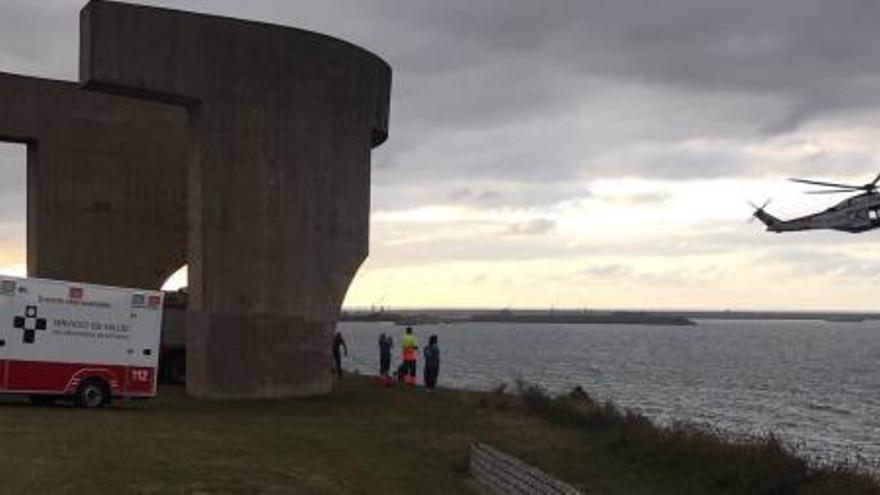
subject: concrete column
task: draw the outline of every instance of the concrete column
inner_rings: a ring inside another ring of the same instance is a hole
[[[190,282],[187,365],[189,392],[200,397],[261,398],[317,394],[330,391],[330,339],[344,295],[358,267],[368,254],[370,151],[386,139],[391,75],[390,67],[375,55],[343,41],[310,32],[279,26],[96,0],[82,11],[81,81],[90,89],[179,104],[188,110],[188,250]]]

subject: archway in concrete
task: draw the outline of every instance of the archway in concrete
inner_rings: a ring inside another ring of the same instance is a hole
[[[3,207],[0,211],[0,274],[16,276],[26,276],[27,272],[26,256],[27,250],[27,230],[26,226],[27,210],[27,144],[0,141],[0,195]]]
[[[177,291],[183,288],[186,288],[188,284],[188,265],[186,264],[173,271],[171,275],[166,278],[161,287],[161,290],[166,291]]]

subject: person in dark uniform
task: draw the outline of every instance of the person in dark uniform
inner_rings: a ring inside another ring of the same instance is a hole
[[[438,339],[437,335],[431,335],[427,346],[423,351],[425,363],[424,366],[424,379],[425,387],[429,389],[434,389],[436,385],[439,372],[440,358],[440,350],[438,346]]]
[[[378,342],[380,353],[380,376],[387,377],[389,372],[391,360],[391,354],[393,346],[393,339],[384,333],[381,333]]]
[[[332,352],[334,363],[334,371],[338,378],[342,378],[343,374],[343,371],[341,367],[341,350],[344,350],[345,356],[347,356],[347,346],[345,341],[340,332],[337,331],[334,336],[332,347]]]

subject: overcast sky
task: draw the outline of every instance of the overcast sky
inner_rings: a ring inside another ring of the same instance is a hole
[[[311,29],[352,41],[381,55],[395,69],[390,140],[374,153],[371,255],[349,291],[348,305],[521,307],[879,309],[880,231],[857,235],[829,232],[769,235],[758,222],[749,225],[747,200],[775,199],[768,210],[785,218],[825,208],[843,197],[803,195],[808,188],[785,180],[794,176],[864,183],[880,171],[880,3],[873,0],[698,0],[626,1],[622,0],[312,1],[169,0],[140,2]],[[74,80],[77,74],[79,1],[4,0],[0,5],[0,71]],[[24,150],[0,145],[0,194],[6,206],[0,216],[0,264],[12,270],[24,263]]]

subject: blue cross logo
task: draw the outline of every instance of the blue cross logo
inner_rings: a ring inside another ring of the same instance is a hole
[[[25,310],[25,316],[15,316],[13,324],[14,328],[18,328],[23,330],[23,343],[28,344],[33,344],[35,341],[36,330],[42,331],[46,329],[46,319],[38,317],[36,306],[27,306]]]

